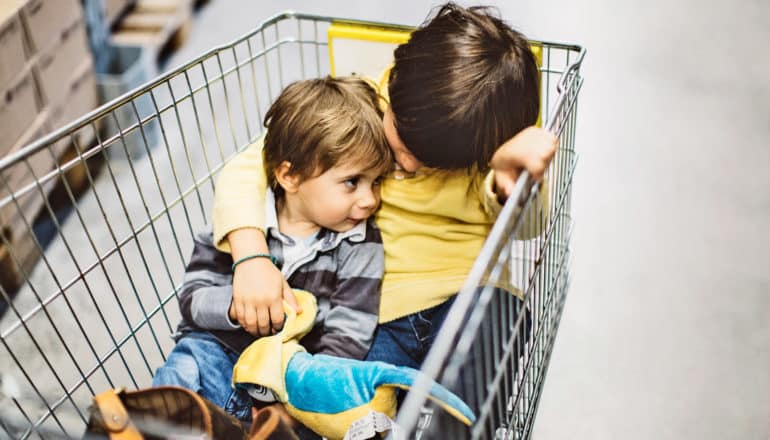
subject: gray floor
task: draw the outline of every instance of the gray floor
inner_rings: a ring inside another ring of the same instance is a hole
[[[770,61],[766,45],[770,38],[770,3],[760,0],[725,2],[677,1],[616,2],[596,0],[563,2],[547,1],[496,2],[507,20],[533,38],[579,43],[587,48],[577,142],[581,157],[574,187],[574,278],[536,424],[535,438],[632,438],[709,439],[770,437],[770,313],[770,268],[768,223],[770,219],[770,94]],[[198,16],[191,40],[174,61],[181,61],[202,49],[245,32],[266,16],[283,9],[414,24],[421,22],[433,2],[418,1],[358,2],[255,2],[215,0]]]
[[[587,48],[576,145],[581,156],[574,185],[573,281],[533,435],[539,439],[584,438],[699,438],[770,438],[770,297],[763,290],[770,287],[769,260],[770,235],[762,228],[770,219],[770,174],[763,169],[770,164],[770,150],[765,139],[770,138],[770,63],[764,43],[770,40],[770,3],[763,0],[742,0],[720,4],[685,0],[676,4],[655,0],[624,7],[609,1],[554,2],[544,1],[496,2],[505,18],[532,38],[579,43]],[[343,2],[213,0],[197,15],[188,42],[170,60],[169,67],[183,63],[207,49],[246,33],[268,16],[283,9],[418,25],[434,3],[425,1]],[[135,290],[169,292],[173,279],[158,286],[141,286]],[[116,169],[122,191],[132,179],[128,169]],[[178,273],[189,249],[182,249],[169,272]],[[167,242],[172,231],[156,231]],[[92,194],[82,206],[94,206]],[[52,246],[51,253],[63,252],[62,246]],[[149,180],[148,187],[168,187]],[[204,217],[194,212],[197,223]]]

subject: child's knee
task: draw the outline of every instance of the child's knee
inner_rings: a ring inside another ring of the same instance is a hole
[[[172,385],[179,386],[189,389],[196,392],[200,392],[200,372],[196,360],[189,356],[169,356],[166,362],[160,367],[156,371],[152,382],[152,386]]]
[[[162,366],[157,369],[153,378],[152,386],[172,385],[186,388],[199,393],[201,388],[200,379],[200,370],[197,359],[189,348],[186,340],[182,339],[173,349]]]

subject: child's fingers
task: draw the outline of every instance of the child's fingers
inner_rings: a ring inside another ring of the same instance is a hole
[[[281,301],[277,301],[269,306],[269,312],[271,324],[272,334],[279,332],[284,326],[285,318],[284,310]]]
[[[258,335],[257,318],[256,310],[252,307],[243,303],[239,322],[244,329],[251,334],[256,336]]]
[[[533,153],[527,165],[527,169],[532,174],[534,181],[540,181],[548,168],[556,152],[556,138],[550,133],[546,132],[541,147],[537,151]]]
[[[271,332],[270,313],[268,308],[264,307],[259,307],[256,312],[256,321],[258,333],[259,336],[270,336]]]
[[[499,170],[495,170],[494,174],[495,182],[495,191],[498,195],[505,198],[509,197],[512,192],[516,182],[519,172],[517,171],[510,172],[510,171]]]
[[[302,309],[297,301],[293,291],[284,279],[283,286],[283,297],[289,305],[297,314],[302,313]]]
[[[516,178],[510,178],[504,183],[503,187],[505,196],[508,197],[512,193],[516,183]]]

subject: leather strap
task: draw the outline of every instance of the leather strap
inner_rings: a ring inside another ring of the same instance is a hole
[[[119,395],[124,390],[118,389],[116,390],[109,390],[97,395],[93,398],[95,405],[101,416],[104,427],[109,433],[110,440],[143,440],[143,436],[139,432],[131,421],[125,407],[121,401]]]

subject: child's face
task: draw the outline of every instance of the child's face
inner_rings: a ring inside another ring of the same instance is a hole
[[[302,181],[291,196],[296,198],[303,215],[307,220],[319,226],[342,233],[352,228],[372,215],[378,207],[380,202],[380,186],[382,179],[382,173],[378,170],[362,170],[361,166],[349,164],[343,164],[330,169],[318,176]]]
[[[386,138],[394,155],[395,160],[403,170],[411,173],[416,171],[424,165],[408,150],[408,149],[399,136],[396,129],[394,115],[389,105],[383,116],[383,125]]]

